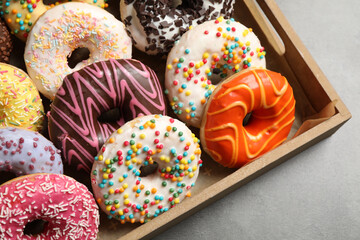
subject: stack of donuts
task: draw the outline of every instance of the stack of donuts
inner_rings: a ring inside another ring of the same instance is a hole
[[[226,167],[239,168],[278,146],[287,138],[294,120],[295,102],[292,89],[285,77],[266,68],[266,51],[253,31],[232,18],[234,0],[158,1],[120,0],[121,19],[117,19],[105,9],[109,3],[100,0],[60,2],[47,6],[40,0],[0,0],[0,132],[0,171],[12,173],[17,177],[0,185],[0,239],[30,239],[34,236],[57,239],[66,236],[76,239],[96,239],[99,223],[99,207],[108,217],[124,223],[147,222],[174,207],[191,194],[203,162],[201,155],[204,150],[215,161]],[[24,69],[9,65],[14,37],[24,42]],[[132,58],[133,47],[159,61],[166,58],[166,68],[156,72],[139,59]],[[27,224],[36,220],[45,222],[41,232],[29,234],[23,231]],[[72,66],[69,59],[80,49],[88,51],[88,57],[81,57]]]

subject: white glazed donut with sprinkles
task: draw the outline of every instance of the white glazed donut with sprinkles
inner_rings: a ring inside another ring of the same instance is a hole
[[[13,179],[0,186],[0,239],[14,240],[23,239],[83,239],[96,240],[98,231],[99,221],[99,212],[98,207],[92,195],[84,185],[65,175],[57,174],[32,174]],[[42,232],[36,235],[28,235],[24,230],[27,224],[35,220],[42,220],[46,222]]]
[[[95,197],[102,210],[106,212],[109,218],[114,218],[122,222],[138,222],[143,223],[148,221],[173,207],[186,197],[191,195],[189,190],[193,187],[197,178],[202,161],[200,158],[201,152],[199,141],[183,123],[170,117],[158,115],[147,115],[128,122],[110,136],[95,159],[91,174],[92,186]]]
[[[65,76],[95,62],[111,59],[131,58],[132,50],[132,42],[130,38],[126,33],[124,24],[107,11],[98,7],[89,4],[77,2],[68,2],[54,7],[45,12],[35,23],[27,39],[24,56],[26,67],[29,75],[34,82],[39,91],[46,97],[50,99],[54,98],[57,91],[61,86]],[[90,53],[89,58],[80,62],[72,69],[68,64],[67,56],[71,55],[76,48],[87,48]]]
[[[200,127],[203,113],[206,103],[216,86],[211,80],[217,78],[224,79],[235,73],[250,67],[266,67],[265,58],[265,52],[258,39],[251,29],[246,27],[233,19],[225,19],[221,17],[215,20],[208,21],[197,26],[186,32],[174,46],[168,56],[165,77],[165,92],[169,99],[172,108],[180,119],[190,125],[196,127]]]

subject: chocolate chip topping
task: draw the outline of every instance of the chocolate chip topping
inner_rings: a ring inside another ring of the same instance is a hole
[[[0,62],[2,62],[9,63],[10,57],[11,52],[13,48],[13,45],[11,37],[9,32],[5,25],[5,24],[0,18]]]
[[[197,25],[209,20],[215,19],[220,16],[227,18],[231,17],[233,10],[234,0],[213,0],[207,1],[214,5],[222,4],[223,8],[217,12],[215,7],[210,5],[207,9],[204,8],[205,0],[183,0],[180,6],[172,7],[172,0],[150,0],[146,1],[134,0],[124,0],[126,5],[132,4],[147,36],[146,38],[148,45],[145,49],[146,52],[152,52],[156,51],[156,53],[165,54],[170,51],[175,41],[179,39],[182,34],[188,30],[191,25]],[[125,17],[125,26],[130,26],[133,19],[131,16]],[[161,35],[164,35],[165,31],[170,31],[170,37],[165,38],[161,38]],[[165,20],[166,15],[174,20],[170,22]]]

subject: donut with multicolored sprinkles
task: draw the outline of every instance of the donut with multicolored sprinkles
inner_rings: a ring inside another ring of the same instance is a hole
[[[47,11],[37,20],[28,36],[25,49],[24,58],[28,74],[31,77],[39,91],[46,97],[53,100],[57,91],[61,86],[65,76],[95,62],[113,59],[131,58],[132,52],[132,42],[130,37],[126,33],[124,24],[118,20],[110,13],[103,9],[89,4],[78,2],[68,2],[54,7]],[[77,48],[87,48],[90,53],[89,58],[80,62],[73,68],[69,66],[67,57],[71,55]]]
[[[208,20],[215,19],[220,16],[231,17],[235,0],[182,0],[180,5],[176,6],[175,1],[167,0],[154,1],[126,0],[121,0],[120,5],[121,19],[125,24],[129,33],[133,40],[134,46],[142,51],[152,55],[157,54],[167,54],[171,49],[175,41],[179,39],[190,27],[200,24]]]
[[[57,174],[31,174],[11,180],[0,186],[0,239],[14,240],[21,239],[89,239],[96,240],[98,231],[99,221],[99,212],[98,207],[92,195],[84,185],[65,175]],[[25,226],[36,220],[41,220],[45,222],[42,232],[35,236],[24,233]]]
[[[13,34],[20,39],[25,42],[31,30],[33,25],[42,14],[52,7],[59,4],[59,2],[64,3],[69,1],[79,2],[83,2],[97,6],[103,8],[107,7],[106,0],[62,0],[55,3],[55,2],[49,5],[42,0],[0,0],[0,17],[4,18],[5,21]]]
[[[32,81],[26,73],[17,67],[3,63],[0,63],[0,127],[15,127],[22,128],[33,131],[39,131],[43,129],[44,115],[44,107],[39,93]]]
[[[129,222],[133,223],[137,222],[144,223],[172,208],[186,197],[191,196],[190,190],[194,185],[203,161],[200,159],[201,151],[198,138],[188,129],[184,123],[170,117],[158,115],[148,115],[140,117],[128,122],[111,135],[95,158],[91,174],[92,187],[96,200],[104,212],[108,214],[108,218],[115,218],[122,223]]]
[[[174,46],[168,56],[165,77],[165,92],[175,113],[181,120],[194,127],[200,127],[202,117],[205,105],[216,86],[212,81],[218,79],[222,80],[239,71],[252,67],[266,67],[265,60],[265,52],[258,39],[251,29],[246,27],[233,19],[225,19],[221,17],[215,20],[208,21],[195,27],[184,34],[181,38]]]

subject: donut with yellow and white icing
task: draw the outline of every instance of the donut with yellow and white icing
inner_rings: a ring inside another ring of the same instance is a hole
[[[49,9],[54,6],[59,4],[57,1],[55,4],[47,5],[41,0],[0,0],[0,6],[2,6],[2,11],[0,11],[0,15],[4,18],[12,33],[17,37],[25,42],[31,30],[33,25],[40,16]],[[75,2],[83,2],[97,6],[103,8],[107,6],[104,0],[72,0]],[[65,0],[60,2],[66,2]]]
[[[96,199],[102,210],[108,214],[109,218],[113,217],[123,223],[128,222],[146,222],[173,207],[191,193],[188,191],[193,187],[197,178],[202,161],[200,158],[201,152],[199,141],[183,123],[170,117],[157,115],[147,115],[128,122],[111,135],[95,158],[91,174],[92,187]]]
[[[227,17],[231,17],[235,0],[182,0],[180,5],[176,5],[176,1],[167,0],[163,1],[121,0],[120,5],[121,19],[125,24],[129,33],[133,40],[134,46],[140,50],[149,54],[167,54],[171,49],[175,41],[179,39],[183,33],[187,31],[189,27],[198,25],[208,20],[215,19],[221,16]]]
[[[44,116],[44,109],[41,97],[33,82],[25,72],[18,68],[4,63],[0,63],[0,127],[16,127],[34,131],[39,131],[43,128]]]
[[[192,126],[200,127],[202,117],[205,105],[216,86],[212,83],[212,79],[217,75],[216,78],[224,79],[233,74],[250,67],[266,67],[265,58],[265,52],[258,39],[251,29],[246,27],[233,19],[225,19],[221,17],[216,20],[208,21],[195,27],[184,34],[181,38],[174,46],[168,56],[165,77],[165,90],[175,114],[183,121]]]
[[[123,24],[107,11],[92,5],[84,3],[69,2],[64,4],[59,5],[47,11],[38,19],[31,32],[27,40],[24,57],[27,70],[39,91],[49,99],[53,99],[65,76],[95,62],[111,59],[131,58],[132,48],[132,43],[126,32]],[[67,58],[73,51],[79,47],[86,48],[90,51],[90,57],[86,60],[79,62],[73,69],[69,67]]]
[[[0,207],[1,211],[0,218],[0,239],[14,240],[23,239],[83,239],[96,240],[98,231],[99,221],[99,212],[98,207],[92,195],[84,185],[65,175],[59,174],[32,174],[13,179],[0,186]],[[35,236],[24,233],[25,225],[37,220],[41,220],[45,222],[43,229],[40,233]]]

